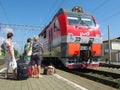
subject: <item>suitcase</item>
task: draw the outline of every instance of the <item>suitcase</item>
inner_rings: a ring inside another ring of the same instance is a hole
[[[17,79],[20,80],[24,80],[28,79],[29,75],[28,66],[28,64],[24,63],[19,63],[17,69]]]

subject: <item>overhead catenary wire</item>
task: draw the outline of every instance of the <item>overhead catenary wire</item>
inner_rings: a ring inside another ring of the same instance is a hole
[[[41,24],[42,25],[44,25],[46,21],[47,19],[48,21],[49,15],[50,15],[52,10],[53,10],[53,6],[57,4],[55,3],[59,2],[56,0],[56,2],[52,4],[50,8],[48,14],[49,14],[46,19],[45,17]]]
[[[15,30],[40,30],[44,27],[39,26],[29,25],[25,24],[27,25],[19,24],[8,24],[0,23],[0,28],[10,27],[11,28]]]
[[[92,12],[94,13],[95,12],[99,9],[101,8],[108,3],[108,0],[105,0],[101,3],[94,9],[93,10]]]
[[[51,8],[49,15],[46,20],[46,17],[43,23],[44,25],[49,24],[47,22],[49,21],[50,23],[50,19],[52,19],[53,14],[55,14],[59,7],[63,5],[65,0],[61,0],[60,2],[57,2],[54,4],[53,5]],[[54,5],[54,9],[53,7]]]
[[[107,17],[103,19],[104,23],[107,21],[113,18],[113,17],[118,16],[120,14],[120,11],[113,13],[113,14],[107,15]],[[106,4],[110,2],[110,0],[109,1],[105,0],[96,7],[92,12],[96,12],[97,10],[105,6]],[[103,18],[105,16],[105,14],[102,15]],[[119,10],[119,9],[116,9],[114,8],[114,10]],[[112,7],[113,10],[113,7]],[[101,16],[98,16],[101,17]],[[99,14],[100,15],[100,14]]]
[[[108,21],[108,20],[112,19],[112,18],[117,16],[120,15],[120,11],[119,11],[115,13],[114,13],[111,15],[103,19],[103,21]],[[104,23],[105,23],[106,22],[104,22]]]

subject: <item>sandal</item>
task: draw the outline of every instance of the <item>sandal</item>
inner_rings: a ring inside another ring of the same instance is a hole
[[[41,78],[43,76],[39,75],[38,78]]]
[[[11,78],[14,80],[17,80],[17,78],[15,77]]]
[[[35,75],[30,76],[33,78],[35,78]]]
[[[17,77],[13,75],[12,79],[15,80],[17,79]]]

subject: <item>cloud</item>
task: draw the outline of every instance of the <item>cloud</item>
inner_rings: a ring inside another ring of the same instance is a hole
[[[15,50],[16,49],[19,53],[23,53],[21,52],[22,50],[21,46],[22,48],[22,46],[16,42],[13,42]]]
[[[5,39],[4,37],[0,37],[0,46]]]
[[[14,33],[13,29],[8,26],[4,27],[6,28],[3,28],[4,33],[8,34],[6,33],[10,32]]]
[[[14,33],[14,30],[9,26],[4,26],[6,27],[1,27],[0,30],[0,46],[1,44],[5,39],[7,35],[8,32],[10,32]]]
[[[14,32],[13,28],[9,27],[11,26],[5,26],[7,27],[3,27],[2,26],[1,31],[0,33],[3,34],[7,34],[9,32],[15,33]]]

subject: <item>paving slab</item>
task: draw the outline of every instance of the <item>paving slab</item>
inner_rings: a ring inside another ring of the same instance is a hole
[[[56,74],[54,75],[42,75],[42,76],[40,79],[36,78],[29,78],[26,80],[20,80],[4,79],[4,75],[2,74],[0,74],[0,90],[86,90],[88,89],[83,89],[73,85],[72,86],[70,82],[60,78],[62,78],[62,77]],[[11,76],[11,74],[8,75]]]

